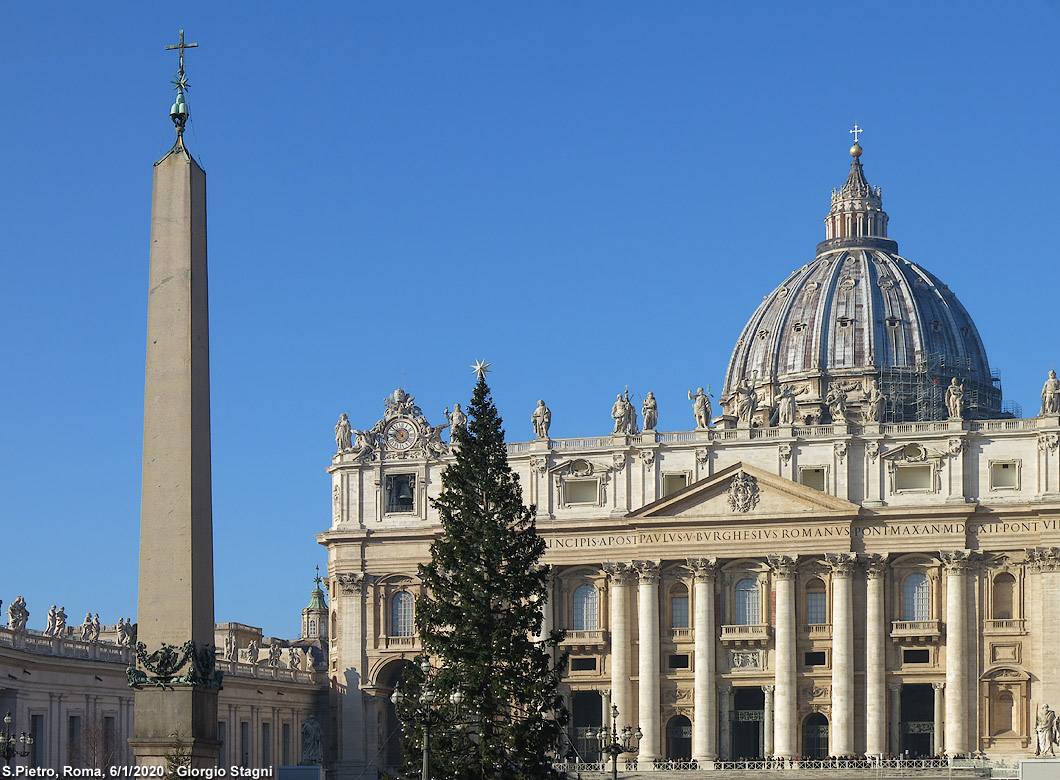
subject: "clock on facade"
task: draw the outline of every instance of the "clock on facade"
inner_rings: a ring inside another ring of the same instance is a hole
[[[417,438],[417,433],[416,426],[411,421],[402,419],[397,419],[388,424],[384,431],[384,437],[387,444],[391,449],[401,451],[409,449],[415,442]]]

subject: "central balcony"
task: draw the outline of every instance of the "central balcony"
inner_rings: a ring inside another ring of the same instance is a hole
[[[770,626],[766,624],[752,624],[748,625],[721,625],[721,642],[735,647],[748,646],[763,646],[768,642],[770,634]]]
[[[940,620],[909,621],[892,621],[891,639],[895,642],[907,642],[927,644],[933,644],[938,642],[941,635]]]

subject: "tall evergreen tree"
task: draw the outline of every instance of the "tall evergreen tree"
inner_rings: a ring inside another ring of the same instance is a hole
[[[468,427],[452,430],[456,460],[444,471],[440,496],[433,502],[442,523],[442,535],[431,544],[431,563],[418,566],[425,593],[417,600],[416,625],[424,650],[435,667],[427,681],[416,668],[405,682],[409,700],[419,701],[423,686],[429,684],[438,704],[449,711],[447,725],[437,724],[431,738],[431,778],[450,780],[547,780],[563,777],[549,761],[559,744],[566,718],[557,690],[563,659],[554,660],[562,632],[534,641],[541,630],[548,572],[539,562],[545,550],[544,540],[537,534],[533,508],[524,506],[518,478],[508,465],[502,424],[481,371],[468,412]],[[416,752],[422,744],[422,726],[406,723],[406,743]],[[458,707],[449,703],[456,690],[464,699]],[[419,756],[408,755],[408,770],[414,770]]]

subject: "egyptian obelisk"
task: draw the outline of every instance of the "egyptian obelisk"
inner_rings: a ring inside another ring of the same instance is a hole
[[[179,743],[193,766],[215,766],[218,754],[217,727],[217,692],[220,681],[213,673],[214,609],[207,278],[206,175],[184,146],[183,133],[188,116],[183,51],[197,44],[185,44],[182,30],[179,45],[166,47],[179,50],[179,71],[174,82],[177,96],[170,113],[178,134],[174,147],[154,164],[151,230],[138,599],[138,665],[130,670],[130,684],[136,688],[134,737],[130,741],[139,765],[164,765]],[[166,646],[176,649],[176,657],[159,652]]]

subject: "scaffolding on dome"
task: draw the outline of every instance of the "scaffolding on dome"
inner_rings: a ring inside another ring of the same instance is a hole
[[[1002,410],[1000,373],[992,368],[989,377],[982,377],[973,370],[970,359],[952,358],[940,352],[920,354],[915,366],[886,366],[881,371],[880,388],[887,398],[886,423],[921,422],[947,419],[948,414],[945,402],[946,389],[953,377],[964,386],[965,417],[969,419],[995,418],[1012,415],[1008,409]]]

